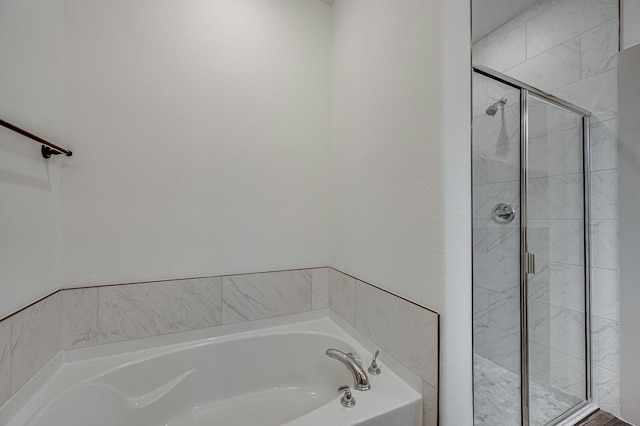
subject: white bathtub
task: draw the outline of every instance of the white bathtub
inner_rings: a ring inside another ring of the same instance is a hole
[[[366,369],[372,355],[327,317],[248,331],[220,335],[224,327],[145,339],[147,343],[124,342],[67,352],[55,367],[50,366],[45,378],[38,378],[0,410],[0,423],[9,426],[192,426],[278,425],[297,426],[356,425],[379,426],[420,426],[422,407],[420,394],[397,376],[380,360],[382,372],[379,376],[370,376],[371,391],[352,391],[357,403],[354,408],[341,407],[337,387],[344,384],[353,385],[353,377],[343,364],[324,355],[327,348],[335,348],[360,355]]]

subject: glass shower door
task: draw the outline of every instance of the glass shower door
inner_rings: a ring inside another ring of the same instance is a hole
[[[527,280],[527,316],[529,419],[531,425],[545,425],[589,398],[587,387],[588,362],[587,349],[587,281],[588,259],[586,255],[587,234],[585,230],[585,185],[583,139],[585,129],[582,115],[528,93],[524,106],[527,110],[527,138],[523,179],[526,184],[526,216],[523,220],[526,240],[524,274]]]
[[[473,272],[474,376],[475,426],[510,426],[520,424],[522,414],[521,407],[521,348],[520,283],[520,155],[521,139],[520,90],[479,73],[473,73],[474,106],[472,148],[473,179]],[[510,216],[510,207],[515,214]]]

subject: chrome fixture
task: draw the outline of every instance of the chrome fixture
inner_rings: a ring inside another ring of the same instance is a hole
[[[490,116],[495,116],[496,112],[497,114],[498,108],[499,106],[503,106],[507,103],[507,99],[508,98],[504,97],[499,100],[488,107],[486,111],[486,114]]]
[[[516,213],[515,208],[508,203],[499,203],[493,207],[492,213],[492,217],[493,221],[499,224],[507,224],[511,223],[514,219]]]
[[[345,353],[336,349],[331,348],[326,350],[325,354],[331,358],[335,359],[343,363],[347,367],[354,377],[354,384],[353,388],[360,391],[366,391],[370,389],[370,385],[368,377],[366,373],[356,358],[353,353]]]
[[[381,371],[376,362],[378,356],[380,352],[378,349],[375,353],[371,363],[368,369],[368,373],[374,375],[379,375]]]
[[[343,385],[338,388],[338,392],[344,392],[344,393],[340,401],[342,406],[349,408],[355,406],[356,402],[356,401],[352,394],[348,385]]]

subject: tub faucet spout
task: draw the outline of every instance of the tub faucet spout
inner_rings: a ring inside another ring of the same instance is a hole
[[[331,348],[326,350],[325,354],[331,358],[335,359],[343,363],[352,374],[354,378],[354,383],[353,388],[360,391],[366,391],[370,389],[370,384],[369,379],[365,371],[352,353],[345,353],[336,349]]]

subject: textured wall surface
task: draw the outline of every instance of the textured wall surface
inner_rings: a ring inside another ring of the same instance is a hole
[[[314,0],[220,1],[193,0],[188,2],[122,1],[67,1],[65,15],[65,137],[79,149],[63,173],[61,286],[80,286],[321,266],[328,265],[329,184],[328,165],[329,117],[330,6]]]
[[[68,160],[64,158],[55,158],[48,161],[40,155],[40,146],[21,135],[0,127],[0,259],[0,319],[58,288],[60,264],[60,222],[61,168]],[[2,71],[0,75],[0,118],[63,146],[68,142],[62,137],[62,90],[64,1],[33,0],[28,2],[7,0],[0,5],[0,54],[2,58]]]

